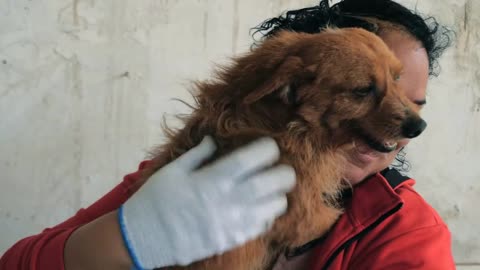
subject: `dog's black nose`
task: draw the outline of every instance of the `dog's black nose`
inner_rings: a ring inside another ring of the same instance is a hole
[[[418,136],[426,129],[427,125],[427,124],[423,119],[410,117],[403,123],[402,128],[402,132],[404,137],[409,138],[414,138]]]

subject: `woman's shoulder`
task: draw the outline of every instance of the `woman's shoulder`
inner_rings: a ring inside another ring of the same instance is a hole
[[[345,211],[331,231],[324,238],[317,241],[314,262],[312,269],[408,269],[454,269],[453,259],[451,249],[451,233],[437,212],[414,188],[415,180],[392,169],[377,174],[354,187],[345,201]]]
[[[402,265],[407,267],[397,269],[455,269],[451,248],[451,234],[449,228],[435,209],[414,188],[416,181],[395,171],[386,174],[382,174],[373,181],[377,181],[382,185],[389,185],[385,187],[393,192],[392,198],[397,197],[397,207],[393,211],[384,213],[385,217],[364,230],[364,234],[356,242],[351,262],[355,265],[363,265],[360,269],[367,269],[380,268],[387,265]],[[364,257],[372,257],[372,260],[365,260]]]

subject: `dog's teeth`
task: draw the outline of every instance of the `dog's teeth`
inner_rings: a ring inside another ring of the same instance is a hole
[[[397,147],[398,143],[394,142],[385,142],[384,145],[386,148],[391,149],[395,149]]]

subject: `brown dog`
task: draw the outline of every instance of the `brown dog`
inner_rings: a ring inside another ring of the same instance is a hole
[[[345,186],[342,175],[346,148],[353,147],[353,142],[361,140],[378,151],[389,152],[396,148],[396,141],[405,137],[415,137],[423,131],[425,123],[418,115],[417,106],[408,99],[395,83],[403,67],[382,40],[373,34],[361,29],[328,29],[318,34],[283,32],[268,40],[248,54],[238,58],[232,66],[218,73],[216,80],[197,84],[196,102],[193,113],[185,119],[185,126],[181,129],[169,132],[169,142],[160,148],[154,156],[154,166],[144,171],[143,176],[145,180],[158,169],[200,142],[205,135],[213,135],[219,147],[217,157],[266,134],[276,139],[282,152],[281,162],[291,164],[297,172],[297,187],[288,195],[289,205],[288,212],[277,220],[270,231],[257,239],[227,253],[184,267],[173,267],[178,269],[213,270],[259,270],[270,269],[278,256],[287,249],[301,245],[324,234],[334,223],[342,212],[337,202],[338,194]]]

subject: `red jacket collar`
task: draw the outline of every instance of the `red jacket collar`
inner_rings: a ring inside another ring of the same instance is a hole
[[[322,254],[322,258],[315,258],[315,264],[312,269],[326,269],[330,263],[334,260],[337,254],[350,244],[355,241],[374,228],[384,220],[399,210],[402,206],[404,202],[394,190],[405,185],[414,185],[415,181],[401,175],[395,170],[387,170],[381,173],[378,173],[369,179],[361,183],[354,188],[350,199],[345,200],[345,214],[341,216],[337,223],[316,248],[315,254]]]
[[[410,179],[397,184],[393,176],[388,179],[378,172],[375,176],[361,183],[353,189],[352,198],[346,202],[345,207],[346,211],[345,215],[348,216],[349,221],[348,228],[355,228],[355,230],[361,230],[366,227],[367,227],[399,205],[403,204],[403,200],[398,195],[395,191],[398,187],[405,185],[412,185],[414,180]],[[397,173],[399,178],[401,176],[397,171],[391,171]]]

